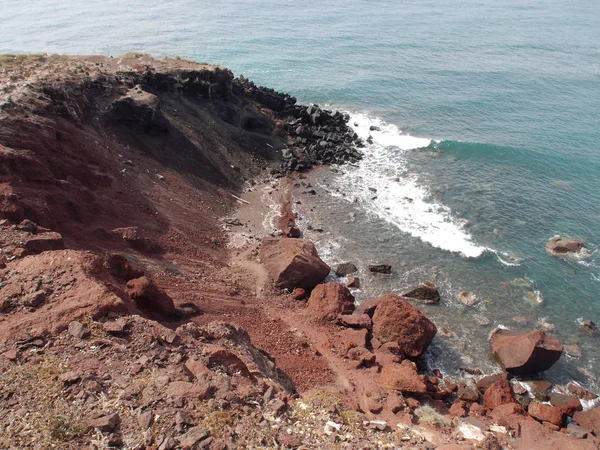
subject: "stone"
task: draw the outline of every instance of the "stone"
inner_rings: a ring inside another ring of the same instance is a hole
[[[579,385],[571,381],[567,386],[568,391],[582,400],[595,400],[598,396]]]
[[[154,422],[154,414],[151,410],[147,410],[139,415],[138,418],[138,423],[139,425],[144,431],[150,428]]]
[[[103,264],[110,274],[119,280],[126,282],[132,279],[143,277],[144,273],[140,270],[134,269],[125,257],[117,253],[112,253],[106,255],[103,259]]]
[[[38,234],[24,242],[23,247],[30,253],[38,254],[46,251],[61,250],[65,248],[64,242],[61,234],[54,232],[48,232],[44,233]]]
[[[573,416],[573,420],[580,426],[592,432],[597,435],[600,431],[600,407],[596,407],[585,411],[580,411],[576,412]]]
[[[72,371],[68,372],[67,372],[60,375],[60,379],[63,383],[68,384],[72,384],[77,382],[81,380],[81,376],[78,372]]]
[[[484,394],[489,387],[496,382],[502,380],[506,380],[507,376],[506,372],[502,372],[496,374],[485,376],[478,380],[476,384],[477,388],[481,394]]]
[[[356,308],[354,314],[366,314],[373,317],[375,311],[380,302],[381,302],[382,298],[374,298],[376,299],[363,300]]]
[[[149,92],[143,90],[140,85],[137,85],[128,90],[126,94],[115,100],[112,104],[112,112],[111,116],[115,121],[130,124],[139,124],[148,132],[155,132],[164,133],[168,130],[166,122],[161,112],[160,106],[160,102],[157,96]]]
[[[349,288],[356,288],[356,289],[360,288],[360,279],[356,277],[348,277],[348,279],[346,285]]]
[[[185,434],[181,435],[178,439],[180,444],[182,448],[186,449],[193,449],[199,442],[203,441],[209,437],[209,433],[200,427],[198,426],[189,429]]]
[[[469,407],[468,403],[458,399],[453,402],[453,403],[449,411],[452,416],[461,417],[465,417],[468,415],[469,411]]]
[[[113,431],[120,423],[120,417],[118,413],[114,413],[112,414],[93,419],[88,421],[88,426],[91,428],[95,428],[99,430],[104,433],[109,433]]]
[[[351,274],[355,273],[359,270],[358,269],[354,264],[350,263],[342,263],[336,267],[335,272],[338,277],[344,277]]]
[[[563,394],[554,392],[550,394],[550,404],[555,407],[561,409],[564,414],[571,416],[577,411],[582,411],[583,408],[580,401],[576,396]]]
[[[211,377],[213,372],[208,369],[204,363],[196,359],[190,358],[185,362],[184,366],[185,370],[197,380],[204,381]]]
[[[278,435],[277,440],[281,446],[282,445],[285,448],[296,448],[301,446],[302,444],[302,439],[299,437],[295,435],[290,435],[282,433]]]
[[[588,434],[588,430],[574,423],[569,423],[566,428],[567,428],[567,432],[572,436],[578,439],[584,439],[586,438]]]
[[[526,414],[523,408],[517,403],[506,403],[497,406],[491,413],[490,415],[492,419],[496,424],[517,430],[522,421],[527,420]]]
[[[372,321],[370,317],[366,314],[350,314],[348,315],[341,315],[339,318],[339,323],[345,327],[354,328],[359,328],[372,329]]]
[[[291,294],[293,299],[296,300],[301,300],[305,299],[306,295],[307,294],[305,289],[301,288],[295,288]]]
[[[173,301],[165,292],[158,288],[153,281],[146,277],[141,277],[127,281],[125,292],[135,303],[138,308],[145,313],[155,318],[159,319],[168,317],[174,315],[176,310]]]
[[[457,393],[457,397],[461,400],[469,402],[477,402],[479,398],[479,393],[477,389],[465,387],[460,387]]]
[[[518,375],[522,375],[535,374],[549,369],[560,357],[563,351],[563,347],[558,340],[546,333],[540,330],[528,331],[514,331],[497,329],[491,338],[491,343],[493,355],[505,371]]]
[[[533,396],[539,401],[546,401],[548,398],[548,394],[553,387],[552,383],[545,380],[534,380],[530,382],[530,389]]]
[[[68,330],[69,334],[78,339],[82,339],[90,334],[89,330],[86,326],[81,323],[77,321],[73,321],[69,323]]]
[[[411,290],[405,292],[400,295],[409,300],[414,300],[426,304],[435,304],[439,303],[441,298],[438,290],[435,284],[427,281],[422,283],[417,287]]]
[[[573,239],[569,239],[556,236],[549,240],[545,245],[546,249],[551,255],[556,256],[563,256],[569,254],[576,254],[584,256],[589,256],[589,252],[586,246],[581,242],[577,240]]]
[[[15,361],[18,359],[18,355],[17,350],[13,349],[12,349],[2,353],[2,355],[3,357],[10,361]]]
[[[581,322],[581,327],[587,331],[589,331],[591,332],[596,330],[596,326],[594,322],[590,320],[585,320]]]
[[[339,314],[348,313],[354,311],[354,298],[348,288],[339,283],[333,282],[321,284],[314,288],[308,301],[308,308],[312,316],[320,320],[327,320],[331,321],[336,319]]]
[[[510,384],[507,380],[500,380],[492,384],[485,392],[483,400],[484,400],[484,404],[488,409],[493,410],[498,406],[504,404],[512,403],[516,403]]]
[[[427,392],[427,388],[422,378],[418,373],[415,364],[407,359],[398,364],[386,364],[383,368],[380,375],[380,383],[384,388],[397,390],[403,393],[419,394],[423,394]]]
[[[558,426],[562,426],[563,422],[563,411],[559,408],[537,402],[531,402],[528,408],[529,415],[541,422],[548,422]]]
[[[106,333],[114,335],[120,334],[124,332],[127,325],[127,319],[123,317],[113,321],[108,321],[102,324],[103,329]]]
[[[417,309],[399,296],[393,294],[389,294],[379,302],[373,317],[373,337],[377,339],[382,343],[391,342],[396,342],[403,354],[410,358],[418,358],[427,348],[437,332],[435,325]]]
[[[40,306],[45,303],[46,299],[46,293],[41,290],[36,291],[23,296],[22,301],[23,305],[36,308]]]
[[[467,306],[472,306],[476,304],[478,300],[475,294],[465,291],[461,291],[457,296],[458,301],[464,305]]]
[[[260,258],[267,269],[269,277],[279,288],[292,290],[298,287],[306,289],[312,289],[324,280],[330,271],[330,267],[321,260],[314,245],[311,241],[303,239],[267,238],[262,241],[259,253]]]
[[[349,360],[355,361],[354,368],[369,367],[373,366],[376,361],[376,356],[368,350],[362,347],[353,347],[348,350],[346,355]]]
[[[371,265],[369,266],[369,270],[374,273],[387,274],[391,274],[391,265],[384,264],[380,264],[378,265]]]

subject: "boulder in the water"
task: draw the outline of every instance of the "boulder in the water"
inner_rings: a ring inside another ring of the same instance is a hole
[[[493,334],[491,338],[491,346],[494,357],[507,372],[518,375],[522,375],[535,374],[549,369],[560,357],[563,351],[563,346],[559,341],[550,335],[540,330],[526,331],[514,331],[502,329],[498,329]]]
[[[379,264],[377,265],[370,265],[369,268],[370,271],[375,273],[390,274],[391,274],[391,265],[383,264]]]
[[[461,291],[457,296],[457,298],[463,305],[468,306],[474,306],[477,301],[478,300],[476,295],[472,293],[465,291]]]
[[[564,238],[557,236],[549,240],[546,244],[546,250],[554,256],[558,256],[573,255],[582,257],[586,257],[590,256],[589,251],[585,244],[575,239]]]
[[[358,270],[356,266],[352,263],[341,263],[343,264],[339,264],[335,270],[336,275],[340,277],[343,277],[354,273]]]
[[[413,300],[417,301],[421,303],[430,304],[436,304],[440,302],[440,295],[438,290],[435,284],[431,282],[427,281],[422,283],[417,287],[409,291],[403,293],[401,296],[409,300]]]

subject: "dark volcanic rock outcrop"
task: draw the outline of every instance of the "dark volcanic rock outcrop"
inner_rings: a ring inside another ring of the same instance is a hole
[[[274,238],[263,239],[259,253],[260,257],[267,269],[270,279],[279,287],[291,290],[298,288],[311,289],[323,281],[330,271],[330,267],[321,260],[314,245],[311,241],[302,239]]]
[[[416,301],[427,304],[436,304],[440,302],[440,295],[438,290],[435,284],[431,282],[423,282],[417,287],[409,291],[403,293],[402,296],[407,299]]]
[[[519,375],[534,374],[547,370],[559,359],[563,351],[563,347],[558,340],[542,331],[538,330],[532,331],[513,331],[500,329],[495,332],[491,339],[491,344],[493,355],[503,368],[508,372]]]

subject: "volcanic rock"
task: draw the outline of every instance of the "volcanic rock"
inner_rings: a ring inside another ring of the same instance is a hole
[[[473,306],[477,301],[477,297],[472,293],[464,291],[461,291],[457,296],[457,298],[463,305],[468,306]]]
[[[335,272],[337,276],[342,277],[352,274],[358,271],[357,267],[354,264],[350,263],[342,263],[336,267]]]
[[[402,392],[420,394],[428,392],[426,386],[422,378],[418,373],[416,369],[416,365],[412,362],[408,360],[404,360],[399,364],[388,364],[384,365],[380,376],[380,384],[385,388],[397,390]]]
[[[166,123],[160,110],[160,103],[158,97],[151,93],[144,91],[140,85],[136,85],[112,104],[112,118],[117,121],[132,124],[138,123],[147,131],[167,132]]]
[[[137,307],[144,312],[150,315],[160,318],[164,318],[174,314],[175,310],[174,304],[172,299],[155,285],[153,281],[146,277],[141,277],[127,282],[126,291],[130,298],[135,301]]]
[[[426,349],[434,337],[437,331],[436,326],[416,308],[410,304],[400,296],[389,293],[386,297],[382,298],[377,307],[373,316],[373,337],[377,339],[382,343],[391,342],[396,342],[399,346],[400,350],[408,357],[413,358],[418,358]]]
[[[371,272],[385,274],[391,274],[391,265],[384,264],[381,264],[377,265],[372,265],[368,267]]]
[[[541,403],[536,402],[532,402],[528,407],[528,411],[529,415],[542,422],[549,422],[555,425],[562,426],[563,422],[563,411],[559,408]]]
[[[581,411],[583,409],[580,400],[576,396],[557,393],[553,392],[554,393],[550,393],[550,401],[551,405],[558,408],[562,410],[564,414],[571,416],[577,411]]]
[[[436,304],[440,302],[440,295],[438,290],[435,284],[427,281],[422,283],[417,287],[409,291],[403,293],[401,296],[407,299],[416,301],[427,304]]]
[[[341,325],[351,328],[359,328],[372,329],[372,321],[369,315],[365,314],[347,314],[339,316],[339,321]]]
[[[585,411],[579,411],[574,414],[573,418],[577,424],[586,429],[596,434],[600,433],[600,407],[596,407]]]
[[[498,406],[504,404],[512,403],[516,403],[510,384],[507,380],[501,380],[492,384],[485,392],[483,400],[484,400],[484,404],[488,409],[493,410]]]
[[[30,253],[35,253],[35,254],[53,250],[60,250],[65,248],[64,242],[61,234],[54,232],[49,232],[45,233],[37,234],[33,237],[24,242],[23,247]]]
[[[477,381],[476,386],[480,393],[484,394],[487,389],[493,384],[498,381],[505,380],[507,379],[507,374],[508,373],[504,372],[499,373],[483,377]]]
[[[267,238],[262,241],[259,253],[260,257],[267,269],[270,279],[274,281],[277,287],[292,290],[298,287],[310,290],[323,281],[330,271],[330,267],[321,260],[314,245],[311,241],[302,239],[272,238]]]
[[[382,300],[382,298],[374,298],[376,299],[363,300],[356,308],[354,314],[366,314],[372,317],[377,307]]]
[[[101,431],[106,433],[114,430],[120,422],[120,418],[118,413],[114,413],[112,414],[93,419],[88,422],[89,428],[95,428]]]
[[[492,352],[495,358],[506,371],[517,375],[534,374],[547,370],[559,359],[563,351],[563,347],[558,340],[540,330],[530,331],[513,331],[500,329],[495,332],[491,339]]]
[[[103,264],[110,274],[119,280],[127,282],[132,279],[141,277],[144,275],[142,271],[133,268],[125,257],[116,253],[107,254],[104,258]]]
[[[348,279],[346,285],[349,288],[360,288],[360,279],[356,277],[348,277]]]
[[[318,285],[314,288],[308,301],[308,309],[314,317],[320,320],[335,320],[339,314],[346,313],[351,313],[354,309],[354,298],[348,289],[340,283],[332,282]]]
[[[577,240],[573,239],[569,239],[556,236],[551,239],[547,242],[545,247],[548,252],[554,256],[561,256],[569,254],[576,254],[584,256],[588,256],[589,252],[586,246],[581,242]]]

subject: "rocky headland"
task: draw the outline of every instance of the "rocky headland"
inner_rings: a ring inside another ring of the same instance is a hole
[[[294,97],[257,86],[223,68],[176,58],[156,59],[144,54],[127,54],[117,58],[38,55],[0,55],[0,275],[0,448],[254,449],[265,448],[564,449],[599,449],[600,409],[594,408],[596,396],[579,385],[551,386],[542,374],[563,355],[563,344],[542,330],[497,330],[490,338],[490,353],[498,362],[498,373],[489,376],[468,368],[458,380],[424,364],[421,357],[439,330],[419,309],[419,304],[441,301],[435,284],[426,281],[399,296],[393,293],[357,304],[349,288],[361,285],[357,266],[349,262],[332,269],[338,275],[347,277],[347,286],[326,279],[332,268],[321,260],[316,249],[297,226],[289,189],[313,165],[354,163],[361,159],[360,140],[347,125],[348,116],[311,105],[298,105]],[[368,269],[384,277],[392,269],[383,263]],[[279,229],[273,233],[263,226],[271,214]]]

